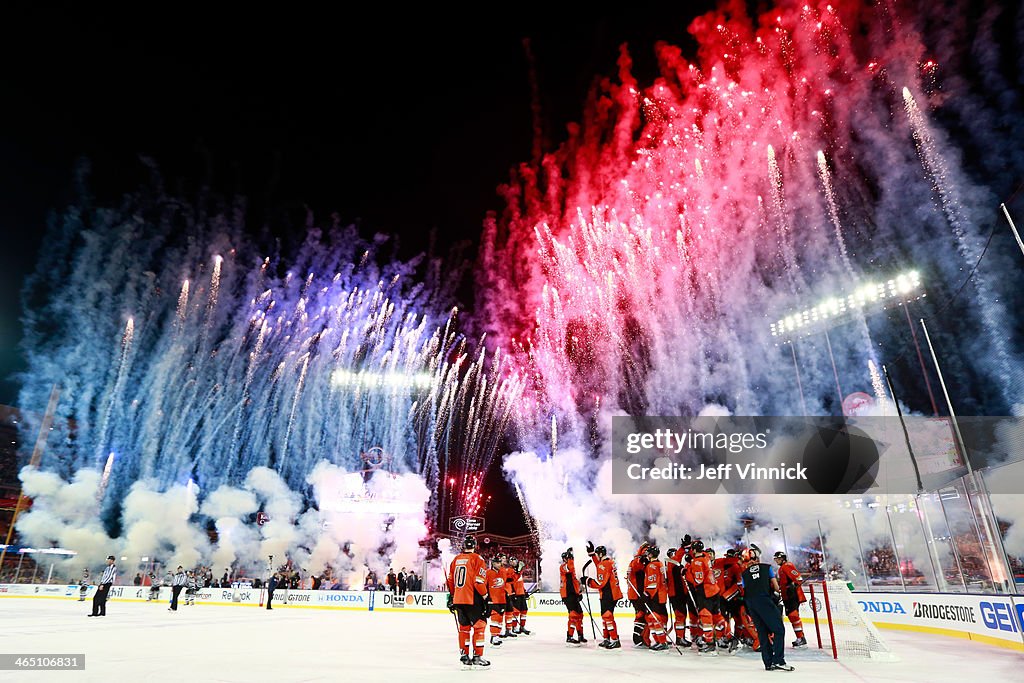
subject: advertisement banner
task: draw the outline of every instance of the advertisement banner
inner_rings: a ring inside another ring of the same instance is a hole
[[[909,593],[855,592],[852,597],[866,618],[882,629],[898,629],[963,638],[1024,651],[1024,597],[1015,596]],[[275,591],[275,606],[315,609],[373,611],[371,597],[378,607],[418,613],[446,613],[446,592],[415,592],[399,597],[389,592],[289,590],[285,601],[284,591]],[[0,584],[0,597],[78,600],[79,586],[71,584]],[[261,601],[261,590],[249,588],[203,588],[196,595],[196,604],[258,606]],[[530,616],[564,617],[567,613],[558,592],[537,592],[529,595],[528,602]],[[821,594],[816,591],[813,599],[801,605],[801,616],[813,634],[814,611],[816,607],[823,639],[827,639],[827,623]],[[113,586],[110,592],[110,600],[145,602],[149,595],[149,587]],[[617,618],[633,618],[633,608],[627,599],[617,601],[615,612]],[[155,604],[169,603],[172,589],[162,586]],[[589,591],[591,614],[599,620],[597,593]],[[90,600],[97,587],[90,586],[87,596]],[[587,612],[587,602],[584,598],[583,607]]]
[[[320,591],[309,591],[315,595],[314,597],[316,604],[325,608],[353,610],[365,610],[369,609],[369,599],[370,593],[357,591],[345,591],[324,590]]]
[[[541,616],[567,616],[567,610],[559,593],[549,592],[536,592],[529,596],[527,601],[530,615]],[[600,600],[596,591],[590,590],[588,596],[584,596],[581,600],[585,616],[587,612],[587,597],[589,597],[591,612],[595,619],[600,619]],[[624,598],[616,602],[614,613],[616,617],[633,617],[635,613],[631,603]]]
[[[891,628],[948,635],[1024,650],[1024,600],[1018,597],[1003,596],[920,593],[903,594],[891,593],[869,593],[857,592],[854,597],[866,617],[881,628]]]
[[[377,605],[392,608],[401,608],[409,611],[438,613],[447,611],[446,604],[447,594],[434,592],[408,592],[402,596],[398,596],[389,592],[382,592],[377,595]]]

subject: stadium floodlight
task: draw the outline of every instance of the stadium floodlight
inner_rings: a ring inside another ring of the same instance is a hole
[[[429,388],[433,380],[433,375],[429,373],[411,373],[387,372],[383,373],[365,372],[355,372],[345,369],[337,369],[331,375],[332,384],[337,387],[350,387],[404,389],[422,389]]]
[[[925,296],[921,288],[920,274],[915,270],[898,274],[890,279],[882,281],[871,281],[858,285],[851,293],[827,298],[816,306],[789,314],[770,324],[771,336],[788,341],[789,337],[815,333],[843,322],[855,313],[883,309]]]

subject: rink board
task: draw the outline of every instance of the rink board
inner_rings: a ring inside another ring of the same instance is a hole
[[[899,593],[857,592],[854,596],[866,616],[881,629],[894,629],[958,637],[1024,652],[1024,596],[947,594],[943,593]]]
[[[1024,597],[925,593],[874,593],[859,592],[852,595],[866,616],[881,629],[895,629],[956,637],[1017,650],[1024,651]],[[431,613],[446,613],[446,594],[441,592],[424,592],[408,593],[399,601],[389,592],[288,590],[276,590],[274,598],[274,608]],[[238,589],[237,593],[233,589],[203,588],[196,596],[196,604],[260,607],[266,600],[266,592],[259,589]],[[80,592],[78,585],[46,585],[0,584],[0,598],[7,597],[77,600]],[[528,597],[529,615],[565,617],[566,610],[558,593],[537,592]],[[114,586],[109,596],[112,601],[145,602],[149,592],[149,587]],[[801,606],[801,614],[809,634],[814,634],[812,604],[809,600]],[[628,600],[622,599],[616,604],[615,617],[632,618],[634,613]],[[159,602],[170,602],[171,589],[160,588]],[[594,617],[599,618],[596,595],[590,594]],[[827,630],[821,612],[823,638],[827,648]],[[91,599],[96,587],[91,585],[86,597]],[[816,599],[820,609],[820,595]]]
[[[442,592],[420,592],[408,593],[398,601],[390,592],[318,590],[278,590],[274,594],[273,607],[371,611],[382,609],[424,613],[447,613],[446,602],[447,593]],[[79,596],[79,585],[46,585],[0,584],[0,597],[43,598],[70,600],[77,600]],[[266,591],[258,589],[238,589],[238,600],[233,599],[236,593],[233,589],[203,588],[196,595],[196,603],[241,606],[258,606],[266,602]],[[529,614],[535,616],[566,616],[566,610],[558,593],[537,593],[528,596]],[[145,602],[149,594],[149,587],[113,586],[108,599],[115,601]],[[618,617],[633,617],[634,611],[628,600],[623,599],[617,602],[615,613]],[[161,587],[159,601],[168,602],[171,596],[171,588]],[[595,594],[590,594],[594,616],[599,614],[599,602]],[[91,585],[86,596],[91,599],[97,588]],[[185,598],[182,592],[179,601]]]

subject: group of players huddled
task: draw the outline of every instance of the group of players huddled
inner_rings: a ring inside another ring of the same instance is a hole
[[[754,544],[745,549],[728,549],[721,558],[701,540],[685,534],[678,548],[669,548],[663,563],[661,550],[652,542],[643,542],[629,562],[625,578],[627,597],[635,611],[632,639],[635,647],[658,651],[695,646],[700,654],[717,654],[717,650],[735,652],[742,644],[759,652],[767,630],[757,628],[744,602],[743,571],[760,562],[761,550]],[[499,555],[492,558],[490,569],[476,550],[476,542],[471,536],[464,541],[462,552],[452,560],[448,577],[449,609],[456,615],[462,664],[488,666],[489,662],[483,658],[486,620],[490,614],[491,645],[501,645],[502,638],[531,633],[525,629],[527,603],[521,575],[522,565]],[[588,589],[596,590],[600,605],[602,639],[597,646],[606,649],[622,648],[613,611],[623,596],[614,559],[608,556],[606,548],[588,541],[586,549],[589,559],[578,576],[572,547],[561,554],[560,595],[568,611],[567,644],[585,645],[583,600],[590,602]],[[778,568],[778,593],[773,596],[778,608],[786,613],[796,636],[793,647],[807,645],[798,608],[806,599],[801,585],[803,577],[782,551],[773,555]],[[587,576],[589,565],[594,564],[594,576]]]
[[[490,644],[501,647],[503,639],[531,635],[526,626],[528,607],[527,596],[522,576],[524,562],[500,553],[489,559],[490,567],[476,551],[476,540],[468,536],[463,543],[462,552],[453,559],[447,577],[449,594],[447,607],[456,617],[461,660],[464,665],[489,666],[490,662],[483,657],[488,617],[490,622]]]

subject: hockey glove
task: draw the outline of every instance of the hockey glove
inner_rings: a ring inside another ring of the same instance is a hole
[[[586,550],[588,554],[593,554],[595,550],[595,546],[594,546],[593,542],[588,540],[586,546]]]
[[[455,612],[453,597],[450,592],[447,596],[447,600],[446,605],[448,610],[453,613]]]

